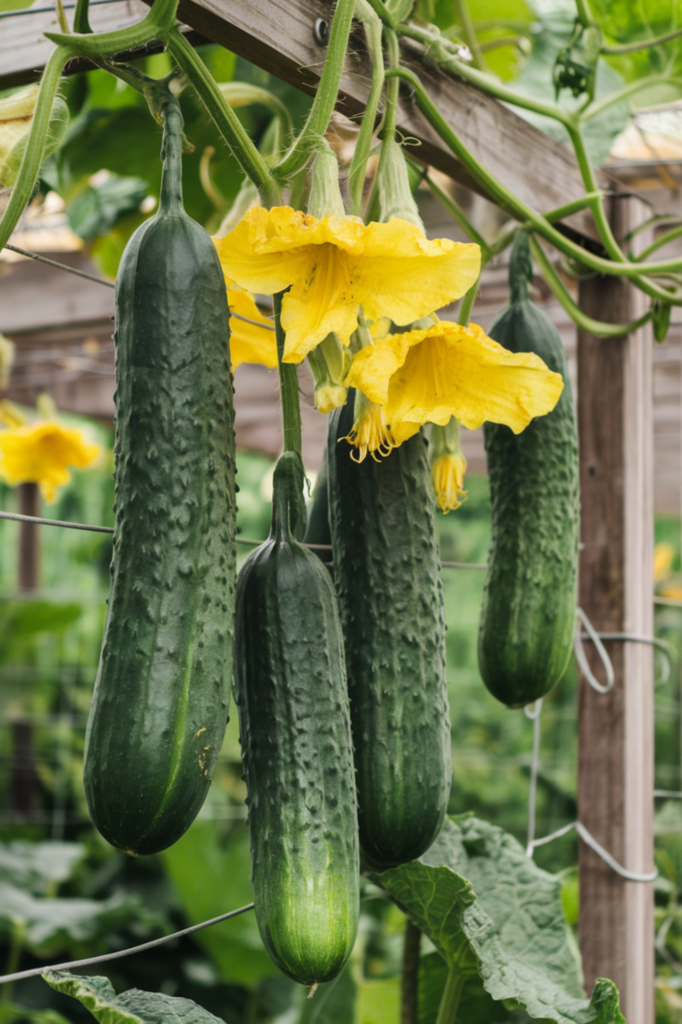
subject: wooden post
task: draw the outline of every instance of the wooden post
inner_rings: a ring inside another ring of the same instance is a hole
[[[581,493],[582,509],[579,602],[598,632],[622,632],[653,636],[653,452],[651,331],[649,325],[622,339],[598,339],[581,330],[578,342],[578,412],[581,454]],[[653,869],[653,648],[634,642],[606,643],[615,671],[615,686],[609,695],[597,694],[581,676],[579,697],[578,818],[615,860],[630,870],[644,873]],[[654,1024],[653,886],[622,879],[581,841],[579,848],[580,911],[579,938],[588,992],[596,977],[610,977],[619,987],[624,1015],[635,1024]],[[597,277],[580,285],[580,306],[590,316],[612,322],[631,322],[647,310],[648,299],[623,279]],[[649,216],[648,208],[635,197],[613,199],[612,228],[619,239]],[[585,644],[593,667],[599,665],[590,644]],[[647,244],[647,232],[642,232],[640,245]]]
[[[30,590],[37,589],[39,582],[39,536],[37,523],[20,522],[18,576],[18,585],[20,590]],[[18,492],[19,514],[36,517],[40,516],[40,495],[38,485],[32,482],[18,485]]]

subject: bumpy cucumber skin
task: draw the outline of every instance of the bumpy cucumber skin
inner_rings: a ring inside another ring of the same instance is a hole
[[[579,534],[579,475],[577,431],[565,350],[556,328],[538,307],[522,297],[503,310],[492,327],[489,335],[512,352],[536,352],[551,370],[562,374],[565,388],[553,412],[535,419],[517,436],[505,425],[486,423],[484,428],[491,496],[492,538],[478,640],[479,667],[486,686],[497,699],[511,707],[521,707],[545,695],[558,682],[566,668],[572,648],[577,594],[577,557]]]
[[[356,936],[359,910],[359,863],[356,801],[342,634],[333,586],[320,560],[292,538],[287,526],[249,555],[238,574],[234,690],[239,713],[241,746],[248,795],[253,894],[259,930],[269,955],[285,974],[305,985],[332,980],[348,959]],[[277,474],[288,473],[296,457],[290,451],[281,458],[276,471],[274,503],[285,493]]]
[[[102,651],[87,731],[84,779],[90,813],[99,831],[112,845],[131,853],[152,854],[174,843],[188,828],[205,799],[221,746],[227,719],[233,640],[233,614],[236,584],[235,551],[235,457],[227,301],[223,277],[214,247],[207,233],[186,215],[178,202],[140,226],[125,250],[116,284],[116,512],[110,595]]]
[[[358,795],[360,844],[366,861],[373,869],[383,869],[418,858],[431,844],[442,827],[450,789],[452,770],[445,659],[445,623],[440,561],[435,532],[434,505],[426,447],[419,434],[408,440],[379,463],[368,457],[359,465],[350,458],[352,449],[345,439],[353,424],[353,394],[347,405],[331,414],[328,445],[329,501],[335,580],[344,635]]]

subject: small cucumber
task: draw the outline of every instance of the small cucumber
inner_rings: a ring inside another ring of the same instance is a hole
[[[123,255],[116,285],[116,503],[111,585],[100,664],[87,728],[84,779],[90,813],[101,834],[115,846],[130,853],[152,854],[174,843],[191,824],[207,794],[225,733],[232,656],[235,584],[235,458],[228,311],[224,281],[216,251],[206,231],[186,215],[182,206],[181,175],[182,116],[172,96],[164,105],[164,163],[159,210],[134,233]]]
[[[291,519],[296,519],[304,472],[299,455],[285,451],[275,469],[272,524],[269,539],[246,558],[238,577],[234,681],[249,809],[253,895],[260,933],[268,953],[283,972],[305,986],[336,977],[350,955],[357,931],[359,907],[359,865],[355,786],[342,636],[333,584],[321,561],[292,537]]]
[[[335,579],[344,634],[358,795],[360,844],[369,866],[380,870],[417,858],[431,845],[441,828],[448,801],[452,771],[445,660],[445,617],[439,554],[435,531],[434,502],[425,441],[418,433],[378,463],[369,457],[359,464],[350,457],[354,450],[346,440],[354,420],[354,393],[350,392],[347,405],[331,414],[328,444],[329,502]]]
[[[577,431],[565,350],[557,330],[542,311],[528,299],[528,284],[532,279],[532,266],[527,234],[518,231],[509,268],[510,305],[499,314],[490,331],[490,336],[512,352],[533,352],[564,379],[564,390],[553,412],[535,419],[517,436],[505,425],[486,423],[484,429],[491,494],[492,538],[479,632],[478,653],[480,671],[487,688],[497,699],[511,707],[521,707],[545,695],[563,675],[571,653],[576,610],[576,585],[579,530],[579,475]]]

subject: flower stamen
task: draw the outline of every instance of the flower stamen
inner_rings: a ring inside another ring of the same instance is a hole
[[[391,433],[390,428],[386,421],[383,408],[379,405],[368,400],[358,392],[356,396],[356,418],[349,435],[343,439],[356,448],[358,452],[351,452],[351,458],[360,464],[369,453],[375,461],[380,461],[380,457],[387,457],[396,445]]]

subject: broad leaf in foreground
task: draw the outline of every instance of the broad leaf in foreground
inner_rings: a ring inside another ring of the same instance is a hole
[[[104,977],[80,977],[65,971],[46,971],[42,976],[53,989],[75,998],[102,1024],[225,1024],[222,1020],[216,1017],[189,999],[131,989],[117,996],[109,980]]]
[[[559,879],[538,868],[513,837],[489,823],[471,817],[447,821],[435,843],[420,860],[384,872],[374,877],[434,944],[452,970],[465,974],[477,968],[485,988],[495,1000],[512,1001],[522,1005],[532,1017],[554,1024],[626,1024],[619,1007],[617,990],[612,982],[598,978],[591,1001],[584,998],[580,966],[561,905]]]

